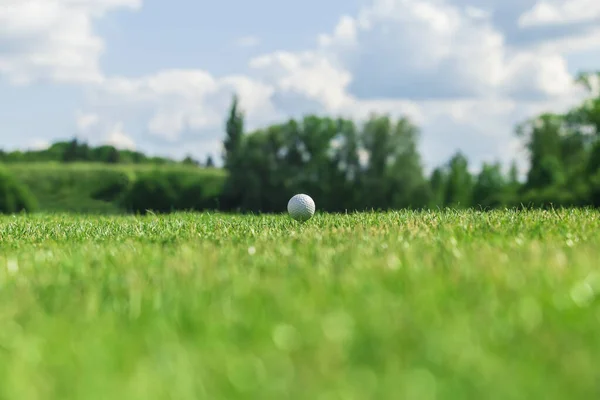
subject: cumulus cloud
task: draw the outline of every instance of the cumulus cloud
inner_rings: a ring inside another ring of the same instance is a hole
[[[456,150],[463,149],[475,163],[486,160],[520,157],[513,134],[514,124],[538,112],[564,108],[581,98],[566,61],[564,52],[600,48],[600,41],[594,27],[569,27],[568,35],[557,36],[542,30],[549,24],[582,21],[595,13],[596,7],[593,2],[585,19],[580,12],[586,0],[557,1],[513,0],[484,0],[476,3],[466,0],[372,0],[355,14],[342,16],[331,30],[320,35],[314,48],[303,51],[280,51],[256,57],[249,61],[249,75],[218,76],[200,69],[170,69],[134,78],[103,75],[97,64],[104,45],[92,30],[92,21],[117,8],[137,9],[142,0],[7,0],[0,7],[0,72],[14,82],[24,83],[42,79],[86,84],[87,104],[76,117],[79,130],[84,136],[130,148],[149,140],[172,152],[193,151],[219,152],[225,116],[233,94],[238,93],[250,129],[306,113],[333,114],[363,119],[375,110],[396,116],[407,115],[421,127],[423,134],[422,151],[428,164],[438,164]],[[255,45],[255,37],[239,39],[238,46]],[[527,40],[517,39],[529,35]]]
[[[32,150],[36,151],[45,150],[49,148],[50,144],[48,140],[38,138],[30,141],[29,142],[27,147]]]
[[[250,62],[250,66],[258,79],[265,84],[271,86],[279,98],[278,102],[284,112],[292,113],[298,110],[293,102],[286,102],[285,99],[294,98],[303,103],[308,104],[306,100],[313,100],[317,103],[310,102],[310,107],[299,107],[307,109],[301,112],[314,112],[313,108],[324,105],[327,110],[334,110],[342,108],[353,102],[346,89],[351,80],[351,74],[342,68],[337,66],[326,56],[313,52],[294,53],[290,52],[278,52],[254,58]]]
[[[93,145],[108,144],[120,149],[135,150],[136,146],[134,139],[129,136],[125,131],[124,123],[120,121],[109,120],[104,118],[99,114],[78,112],[76,118],[78,133],[78,138],[83,140]]]
[[[475,163],[496,158],[503,161],[522,156],[514,151],[513,126],[541,107],[559,108],[578,100],[579,93],[559,48],[546,47],[522,48],[511,46],[491,19],[492,14],[486,10],[437,0],[374,0],[355,16],[343,15],[330,33],[319,35],[317,48],[300,52],[281,51],[256,57],[249,62],[250,76],[216,78],[207,72],[198,70],[171,70],[135,79],[110,78],[97,87],[94,110],[100,110],[105,119],[122,120],[124,110],[129,110],[133,116],[145,115],[147,122],[143,129],[160,139],[173,144],[222,136],[223,120],[233,92],[240,94],[250,127],[256,127],[282,118],[310,113],[331,113],[356,118],[364,118],[374,111],[389,113],[395,116],[407,115],[423,129],[423,155],[429,164],[436,164],[459,148],[473,156]]]
[[[518,23],[522,26],[559,25],[593,21],[600,19],[600,2],[593,0],[540,0],[529,10],[521,15]]]
[[[321,36],[320,41],[323,51],[338,59],[348,70],[353,79],[349,91],[361,98],[380,97],[401,97],[419,100],[446,98],[480,97],[495,93],[517,97],[522,95],[544,97],[552,95],[563,95],[572,90],[571,77],[564,61],[559,55],[546,50],[532,49],[522,50],[508,46],[501,31],[496,28],[485,11],[468,7],[462,7],[440,0],[375,0],[370,7],[363,8],[355,18],[347,16],[341,17],[332,34]]]
[[[274,89],[244,76],[229,76],[218,79],[203,70],[166,70],[158,73],[133,79],[127,78],[108,78],[100,85],[88,87],[88,103],[89,113],[112,123],[125,120],[136,122],[138,131],[146,132],[159,140],[173,143],[181,141],[186,133],[195,138],[208,134],[214,135],[222,130],[226,110],[229,106],[233,95],[237,93],[241,98],[240,104],[248,117],[256,122],[270,121],[269,117],[275,113],[269,99]]]
[[[4,75],[10,82],[17,84],[26,84],[38,81],[52,81],[64,83],[84,83],[101,81],[102,75],[98,62],[104,48],[103,40],[93,32],[93,20],[112,10],[122,8],[137,9],[142,5],[141,0],[3,0],[0,4],[0,74]]]
[[[97,114],[89,113],[83,113],[79,112],[76,117],[76,121],[77,127],[79,131],[87,131],[89,130],[99,123],[100,118]]]
[[[111,145],[118,149],[135,150],[136,148],[135,142],[128,136],[123,132],[120,125],[116,125],[114,131],[110,132],[107,138],[107,144]]]

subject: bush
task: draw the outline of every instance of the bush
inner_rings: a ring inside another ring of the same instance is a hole
[[[177,194],[175,209],[183,211],[200,211],[208,209],[214,209],[218,208],[218,200],[221,190],[213,185],[206,177],[201,176],[196,173],[185,173],[179,172],[170,174],[169,179],[173,186]]]
[[[216,199],[220,194],[227,175],[224,171],[177,165],[160,167],[145,165],[114,166],[106,164],[82,163],[22,163],[7,165],[7,169],[33,193],[39,204],[39,209],[48,212],[64,212],[94,214],[121,214],[133,211],[144,214],[146,210],[156,210],[158,204],[143,197],[152,187],[141,187],[154,177],[162,181],[156,185],[166,185],[178,191],[173,198],[167,198],[168,211],[182,209],[201,210],[215,207],[219,204]],[[134,191],[140,195],[134,196]],[[138,186],[134,189],[136,182]]]
[[[110,202],[121,200],[127,193],[132,183],[134,175],[133,173],[128,173],[124,171],[119,171],[118,173],[108,174],[104,174],[106,179],[103,181],[98,183],[98,188],[92,192],[91,197],[96,200],[100,200]]]
[[[34,211],[37,207],[36,199],[28,189],[5,170],[0,169],[0,214],[11,214],[25,211],[28,212]]]
[[[160,213],[166,213],[172,211],[176,208],[177,194],[167,175],[156,172],[142,174],[138,177],[131,187],[124,199],[125,207],[131,212],[145,214],[149,211]]]
[[[158,213],[165,213],[175,211],[200,211],[218,207],[218,197],[221,192],[219,183],[222,179],[211,182],[205,175],[194,172],[187,172],[181,171],[158,171],[140,174],[137,179],[131,186],[124,199],[124,206],[129,212],[144,214],[150,211]]]
[[[570,192],[563,187],[557,186],[552,186],[541,189],[534,189],[529,191],[524,194],[522,201],[525,206],[545,209],[565,207],[571,207],[577,202],[577,198]]]

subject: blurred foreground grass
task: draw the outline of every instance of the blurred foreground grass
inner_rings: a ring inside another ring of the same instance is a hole
[[[302,226],[283,216],[233,216],[214,214],[181,214],[143,217],[24,216],[0,218],[0,399],[352,399],[592,399],[600,395],[600,371],[597,360],[600,350],[600,304],[596,297],[600,290],[600,214],[596,211],[452,212],[318,215]]]

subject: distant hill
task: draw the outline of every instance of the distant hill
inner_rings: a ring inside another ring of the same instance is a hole
[[[9,163],[34,162],[85,162],[115,164],[152,164],[156,165],[165,164],[181,164],[213,167],[213,161],[210,157],[203,163],[189,156],[180,161],[163,157],[150,157],[141,152],[126,150],[121,150],[109,145],[94,147],[75,139],[70,141],[62,141],[52,144],[49,148],[42,150],[14,151],[10,152],[0,150],[0,162]]]
[[[70,212],[104,214],[122,214],[128,212],[123,200],[134,187],[135,182],[144,177],[150,177],[159,183],[166,182],[172,186],[167,188],[175,196],[174,201],[185,200],[185,208],[203,209],[216,207],[218,198],[222,191],[227,175],[224,170],[213,168],[200,168],[173,162],[159,166],[149,163],[141,164],[108,164],[92,162],[75,162],[71,163],[55,162],[16,162],[5,164],[8,171],[28,188],[36,199],[42,212]],[[150,195],[147,199],[149,209],[154,207],[153,200]]]

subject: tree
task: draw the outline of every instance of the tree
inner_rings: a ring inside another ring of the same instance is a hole
[[[183,159],[182,163],[185,165],[195,166],[199,166],[201,164],[190,155],[188,155]]]
[[[527,176],[526,189],[540,189],[558,183],[559,171],[563,169],[562,161],[561,134],[565,127],[563,123],[564,119],[560,115],[547,113],[541,115],[522,124],[517,127],[517,134],[521,137],[525,137],[526,141],[526,146],[529,152],[530,158],[530,168]]]
[[[360,136],[356,125],[352,120],[337,119],[337,130],[338,134],[332,139],[329,148],[332,160],[332,166],[333,174],[331,187],[334,199],[337,199],[336,204],[337,211],[353,211],[360,210],[363,205],[362,201],[364,196],[363,186],[364,182],[362,171],[363,166],[361,162],[360,154],[362,149],[360,141]]]
[[[114,164],[116,164],[120,162],[120,154],[119,150],[112,146],[110,146],[108,150],[107,159],[107,163]]]
[[[367,160],[366,166],[364,172],[365,192],[365,205],[370,208],[377,209],[385,209],[389,203],[387,197],[387,193],[388,189],[385,181],[385,177],[388,163],[391,158],[391,119],[387,116],[382,116],[372,115],[363,127],[361,137]]]
[[[237,95],[234,95],[226,125],[226,136],[223,143],[225,152],[224,157],[224,164],[226,169],[230,170],[235,167],[235,160],[239,153],[240,148],[244,131],[244,119],[243,115],[239,109],[238,99]]]
[[[484,163],[482,168],[476,179],[475,184],[473,188],[472,203],[475,206],[486,208],[496,208],[505,204],[507,201],[506,195],[508,186],[502,172],[500,163],[491,164]]]
[[[62,157],[62,161],[65,162],[73,162],[77,160],[78,152],[78,146],[79,144],[77,138],[75,138],[69,142],[67,147],[65,149]]]
[[[211,155],[208,155],[206,160],[205,163],[205,167],[209,168],[213,168],[215,165],[213,159]]]
[[[430,178],[431,198],[430,207],[443,207],[445,204],[446,187],[447,183],[447,177],[442,167],[434,168]]]
[[[0,214],[11,214],[21,212],[23,211],[28,212],[34,211],[37,207],[37,201],[29,189],[20,182],[15,179],[9,172],[2,168],[0,168]]]
[[[230,173],[224,187],[221,203],[225,209],[232,209],[239,208],[243,202],[242,198],[245,194],[243,193],[241,188],[249,182],[243,181],[246,179],[247,171],[245,171],[243,166],[247,159],[247,155],[242,153],[242,147],[244,147],[244,118],[238,106],[238,97],[234,95],[227,120],[225,125],[226,131],[226,135],[223,142],[224,152],[223,156],[224,164],[224,168]]]
[[[587,90],[590,96],[588,99],[584,100],[580,106],[574,108],[567,113],[566,117],[569,122],[577,125],[591,128],[596,135],[600,135],[600,71],[594,72],[585,72],[578,74],[576,81]]]
[[[472,186],[473,184],[471,175],[468,169],[468,162],[465,156],[460,151],[453,156],[448,164],[448,168],[449,170],[445,196],[445,205],[448,206],[458,208],[467,208],[471,206]]]
[[[389,198],[389,207],[393,209],[414,208],[419,208],[428,206],[431,196],[431,190],[424,175],[421,158],[417,148],[417,144],[420,132],[418,128],[407,118],[403,117],[397,120],[391,131],[391,141],[390,154],[388,158],[385,179],[390,191]]]
[[[426,206],[429,201],[430,193],[422,168],[420,156],[417,149],[419,130],[409,119],[403,117],[394,122],[388,115],[379,116],[373,114],[364,125],[361,134],[362,149],[366,157],[366,161],[361,178],[363,183],[364,202],[365,208],[381,209],[414,208]]]

